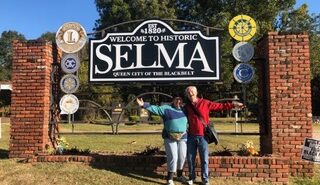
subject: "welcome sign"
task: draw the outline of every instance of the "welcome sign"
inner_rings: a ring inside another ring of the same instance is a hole
[[[95,83],[138,82],[150,82],[154,83],[167,82],[208,81],[219,80],[220,57],[219,52],[219,37],[209,37],[205,36],[199,31],[175,31],[166,23],[160,20],[148,20],[143,22],[135,28],[133,32],[125,33],[108,33],[105,38],[98,40],[90,39],[90,46],[89,82]]]

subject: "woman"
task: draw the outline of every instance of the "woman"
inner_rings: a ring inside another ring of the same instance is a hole
[[[157,115],[161,116],[164,122],[164,126],[162,136],[164,140],[166,154],[167,156],[167,168],[168,172],[167,179],[167,185],[174,185],[173,179],[173,175],[176,171],[177,173],[178,180],[182,182],[186,182],[186,178],[182,175],[184,163],[186,158],[187,127],[187,119],[182,109],[183,101],[180,96],[174,96],[171,105],[167,105],[157,106],[146,103],[141,99],[136,99],[138,105],[144,108],[150,112]]]

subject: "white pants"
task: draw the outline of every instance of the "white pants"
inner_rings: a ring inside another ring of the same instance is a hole
[[[168,172],[176,172],[178,167],[179,170],[182,170],[186,159],[187,147],[186,143],[187,139],[182,139],[179,141],[174,141],[170,139],[164,139],[165,149],[167,157],[167,166]]]

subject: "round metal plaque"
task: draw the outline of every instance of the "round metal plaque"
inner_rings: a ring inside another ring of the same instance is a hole
[[[61,90],[65,93],[71,93],[69,94],[76,92],[78,90],[79,86],[79,78],[76,76],[72,74],[68,74],[63,76],[60,82],[60,86]]]
[[[247,62],[251,60],[254,54],[254,49],[252,45],[250,43],[246,42],[238,42],[234,47],[232,51],[233,55],[234,58],[238,61],[243,62]]]
[[[74,53],[82,49],[85,44],[87,39],[86,36],[86,32],[84,28],[78,23],[74,22],[67,22],[62,25],[58,30],[56,34],[56,42],[58,47],[63,51],[67,53]]]
[[[64,56],[61,62],[61,66],[62,70],[66,73],[72,73],[76,72],[79,68],[80,67],[80,63],[78,58],[77,55],[73,54],[68,54]]]
[[[228,30],[229,28],[229,34],[235,39],[239,41],[246,41],[250,39],[255,35],[257,28],[256,23],[254,20],[254,19],[247,15],[237,15],[239,16],[235,16],[229,23]]]
[[[239,63],[234,69],[233,74],[235,79],[240,83],[248,83],[253,79],[254,75],[254,70],[252,66],[246,63]]]
[[[79,106],[79,101],[77,97],[71,94],[66,94],[68,95],[64,95],[61,99],[59,104],[59,106],[60,104],[61,114],[73,114],[78,110]]]

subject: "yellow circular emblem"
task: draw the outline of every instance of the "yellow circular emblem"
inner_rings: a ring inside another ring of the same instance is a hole
[[[73,22],[67,22],[62,25],[59,29],[56,34],[56,41],[57,45],[60,49],[66,53],[73,53],[77,52],[81,49],[82,49],[85,44],[87,39],[85,30],[79,23]]]
[[[252,17],[245,15],[239,15],[235,17],[229,22],[228,31],[229,29],[229,34],[235,39],[239,41],[247,41],[251,39],[255,34],[257,29],[256,24],[256,23]]]

